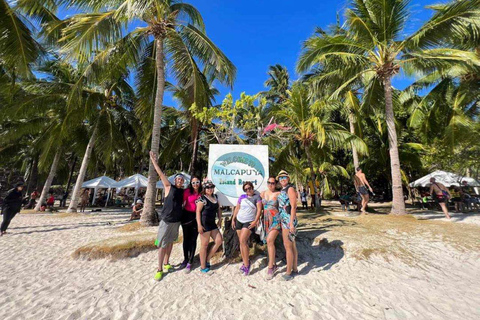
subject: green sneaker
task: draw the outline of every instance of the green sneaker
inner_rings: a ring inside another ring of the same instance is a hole
[[[159,281],[161,280],[163,276],[163,272],[161,271],[157,271],[154,278],[155,281]]]
[[[170,270],[174,271],[173,270],[173,266],[169,264],[167,264],[163,266],[163,271],[169,273],[167,272],[171,272]]]

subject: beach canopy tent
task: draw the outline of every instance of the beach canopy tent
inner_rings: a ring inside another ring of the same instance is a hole
[[[177,173],[180,174],[182,174],[185,178],[184,188],[187,188],[190,183],[191,179],[191,176],[188,174],[184,172]],[[168,179],[171,184],[174,184],[175,180],[175,176],[178,175],[176,174],[169,176]],[[163,189],[164,187],[164,186],[161,180],[157,182],[156,187],[158,189]]]
[[[467,186],[474,187],[479,187],[480,183],[472,178],[462,176],[449,172],[437,170],[437,171],[433,172],[409,184],[410,187],[430,187],[430,179],[435,178],[437,182],[442,184],[447,187],[456,186],[460,186],[464,180],[467,182]]]
[[[116,182],[116,181],[106,176],[102,176],[100,177],[86,181],[82,184],[82,188],[93,188],[94,190],[94,194],[92,202],[92,206],[95,202],[96,196],[98,188],[99,189],[106,189],[110,190]],[[107,203],[110,196],[110,192],[108,192],[107,197]]]
[[[131,176],[120,181],[114,183],[112,187],[117,189],[117,193],[120,189],[125,188],[134,188],[135,192],[134,203],[136,202],[138,195],[138,190],[141,188],[146,188],[148,184],[148,178],[140,174],[135,174]]]

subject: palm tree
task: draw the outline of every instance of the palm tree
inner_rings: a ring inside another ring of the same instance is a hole
[[[353,143],[359,152],[366,153],[366,147],[363,141],[348,131],[341,125],[331,121],[331,113],[335,108],[331,101],[319,100],[312,102],[309,97],[308,87],[301,83],[296,83],[292,86],[292,90],[288,92],[288,97],[284,102],[281,107],[274,112],[279,121],[291,128],[289,134],[293,136],[293,140],[299,142],[306,155],[315,194],[318,195],[318,189],[316,185],[316,176],[314,166],[314,159],[312,151],[315,148],[321,149],[327,147],[344,147]],[[318,212],[320,209],[320,199],[316,196],[316,206]]]
[[[281,103],[288,97],[287,90],[289,90],[291,85],[288,70],[283,66],[278,64],[270,67],[268,73],[269,78],[263,83],[265,87],[269,88],[269,90],[261,93],[263,96],[273,103],[277,104]]]
[[[409,37],[400,39],[408,19],[408,0],[353,0],[350,7],[346,12],[347,33],[338,35],[316,34],[304,43],[303,51],[297,65],[297,70],[302,73],[315,66],[328,64],[337,68],[332,77],[345,79],[334,93],[335,97],[351,84],[363,79],[378,80],[383,85],[386,121],[388,130],[393,197],[392,214],[404,214],[405,212],[397,137],[392,99],[392,79],[403,67],[405,71],[426,70],[443,70],[454,64],[465,65],[479,64],[478,60],[473,53],[455,49],[434,47],[441,39],[438,31],[451,28],[454,32],[464,34],[469,32],[460,21],[471,20],[478,22],[479,13],[478,9],[480,2],[476,0],[465,0],[455,1],[443,7],[415,33]]]
[[[232,85],[235,74],[234,66],[213,42],[205,35],[203,19],[197,9],[189,4],[174,0],[155,0],[141,1],[129,0],[79,1],[71,0],[81,9],[90,10],[95,13],[81,14],[73,17],[69,25],[65,28],[62,40],[65,44],[63,50],[79,61],[91,56],[95,51],[100,56],[106,48],[112,48],[111,44],[124,44],[128,49],[123,60],[118,61],[120,65],[126,67],[145,66],[141,62],[143,57],[155,61],[155,80],[149,79],[150,83],[154,81],[156,90],[154,101],[154,106],[151,151],[158,153],[160,141],[160,132],[165,82],[165,73],[166,61],[170,62],[170,72],[183,87],[192,82],[195,94],[195,102],[205,98],[206,87],[202,75],[201,63],[208,78],[212,75],[221,82]],[[151,225],[156,222],[155,202],[157,175],[150,161],[148,175],[149,179],[141,222],[146,225]],[[123,31],[128,29],[129,23],[138,23],[140,20],[145,26],[137,28],[123,37]],[[146,46],[138,44],[146,41]],[[143,53],[152,54],[147,57]],[[144,48],[150,46],[150,51]]]

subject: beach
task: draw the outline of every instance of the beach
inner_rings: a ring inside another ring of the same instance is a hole
[[[246,278],[239,273],[240,263],[218,263],[209,275],[201,274],[197,262],[191,274],[186,274],[181,270],[166,275],[162,281],[156,283],[153,278],[157,265],[157,251],[150,251],[127,259],[103,259],[73,258],[72,254],[80,247],[118,237],[149,237],[155,234],[156,226],[129,231],[121,228],[127,223],[128,212],[107,211],[88,214],[20,214],[13,220],[8,235],[0,238],[0,319],[269,319],[480,319],[480,214],[454,215],[453,221],[444,221],[440,214],[418,215],[423,221],[410,216],[398,218],[384,215],[348,216],[342,213],[321,216],[301,212],[298,238],[299,258],[299,274],[290,282],[282,282],[280,276],[285,269],[285,262],[279,262],[280,270],[272,281],[266,281],[266,257],[261,254],[254,258],[253,273]],[[176,243],[172,252],[171,263],[177,265],[183,261],[182,244]]]

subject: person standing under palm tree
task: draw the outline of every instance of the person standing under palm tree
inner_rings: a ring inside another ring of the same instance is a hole
[[[165,196],[164,204],[159,225],[156,244],[159,248],[158,255],[158,268],[154,279],[159,282],[163,276],[163,271],[168,272],[173,268],[169,262],[170,255],[173,247],[173,243],[177,238],[183,212],[183,199],[184,191],[183,187],[185,179],[183,175],[179,174],[175,175],[174,186],[170,183],[167,177],[159,167],[157,161],[157,155],[150,151],[150,158],[164,186]]]
[[[373,191],[367,180],[365,175],[360,167],[356,167],[356,172],[354,176],[354,183],[357,193],[359,193],[362,199],[362,203],[361,210],[362,215],[366,214],[366,210],[369,200],[369,191],[373,193]]]
[[[184,191],[183,202],[184,200],[184,207],[181,225],[183,233],[183,244],[184,260],[181,265],[181,268],[185,268],[186,273],[190,273],[192,266],[197,244],[198,232],[196,216],[196,209],[197,207],[196,202],[201,195],[202,189],[199,177],[192,177],[189,188]]]
[[[298,253],[295,240],[297,223],[296,213],[297,207],[297,193],[294,188],[290,183],[290,176],[285,170],[281,170],[278,175],[277,178],[282,188],[278,198],[279,208],[281,223],[283,240],[286,252],[287,268],[286,274],[282,275],[283,280],[288,281],[293,278],[292,273],[298,273]]]
[[[268,189],[260,194],[261,196],[264,207],[264,221],[265,227],[264,229],[267,235],[268,263],[267,280],[272,280],[277,269],[275,261],[275,256],[276,250],[275,245],[275,241],[281,230],[281,221],[279,211],[278,197],[279,193],[276,188],[277,184],[276,178],[272,176],[267,180]]]

